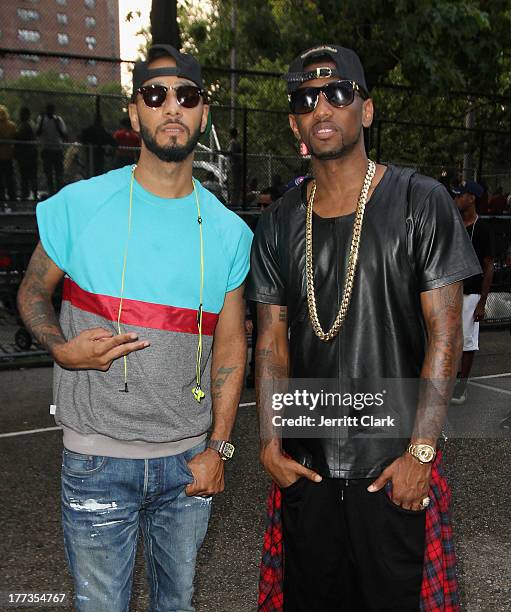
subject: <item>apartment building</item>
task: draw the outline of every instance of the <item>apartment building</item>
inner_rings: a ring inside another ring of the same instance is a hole
[[[24,76],[36,76],[52,70],[62,79],[70,78],[86,82],[92,91],[105,82],[120,82],[120,64],[100,61],[96,58],[118,58],[120,53],[119,44],[119,13],[118,0],[2,0],[0,4],[0,84]],[[46,57],[39,52],[61,53],[62,57]],[[65,57],[66,53],[86,56],[82,59]],[[1,50],[17,50],[16,54],[1,52]]]

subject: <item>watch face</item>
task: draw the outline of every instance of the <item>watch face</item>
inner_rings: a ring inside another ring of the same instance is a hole
[[[434,456],[434,451],[431,447],[425,446],[419,446],[417,449],[417,457],[421,462],[426,463],[431,462]]]
[[[223,456],[228,459],[232,458],[234,454],[235,449],[234,445],[228,442],[226,442],[222,451]]]

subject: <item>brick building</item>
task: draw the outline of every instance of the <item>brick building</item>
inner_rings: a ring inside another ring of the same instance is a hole
[[[104,83],[111,82],[120,82],[120,68],[118,64],[94,59],[102,57],[119,58],[119,14],[118,0],[0,0],[0,49],[19,50],[16,54],[0,53],[0,84],[24,76],[35,76],[50,71],[58,74],[61,79],[71,78],[80,81],[85,81],[91,90]],[[83,55],[87,58],[48,57],[38,54],[42,52]]]

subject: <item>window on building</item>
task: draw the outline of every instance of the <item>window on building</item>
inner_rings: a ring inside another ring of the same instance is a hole
[[[92,66],[96,66],[97,62],[97,61],[93,59],[89,59],[88,61],[87,59],[87,65]]]
[[[92,50],[96,45],[96,38],[93,36],[86,36],[85,39],[85,41],[89,49]]]
[[[62,6],[66,6],[67,4],[67,0],[56,0],[57,4],[57,5]]]
[[[39,12],[36,10],[26,9],[22,8],[18,8],[17,13],[19,18],[25,21],[38,20],[39,18]]]
[[[29,69],[21,69],[20,72],[20,76],[25,77],[34,77],[38,75],[38,71],[37,70]]]
[[[85,24],[87,28],[94,28],[96,25],[96,21],[94,17],[88,16],[86,17],[85,18]]]
[[[22,59],[26,61],[35,63],[40,61],[40,57],[38,55],[30,54],[23,54],[19,57]]]
[[[64,33],[58,33],[57,36],[58,43],[61,45],[68,45],[69,43],[69,38],[68,34]]]
[[[68,65],[70,61],[70,58],[64,57],[60,57],[59,59],[61,64],[66,65]]]
[[[98,79],[96,75],[89,74],[87,77],[87,81],[89,85],[96,86],[98,82]]]
[[[2,68],[0,68],[0,79],[1,81],[4,77],[4,69]]]
[[[94,9],[95,7],[95,0],[84,0],[84,5],[85,3],[86,8],[90,9]]]
[[[57,22],[60,24],[66,25],[68,22],[68,18],[67,14],[61,13],[57,13]]]
[[[18,29],[18,38],[23,41],[28,42],[38,42],[41,37],[39,31],[33,30],[22,29]]]

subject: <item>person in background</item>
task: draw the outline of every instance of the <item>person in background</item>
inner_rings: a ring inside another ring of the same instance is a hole
[[[258,186],[258,181],[257,177],[253,177],[249,183],[248,192],[246,198],[247,205],[250,206],[258,202],[257,201],[259,193]]]
[[[81,143],[86,145],[86,156],[85,154],[87,173],[88,176],[96,176],[105,172],[105,156],[108,147],[116,147],[117,143],[111,134],[104,128],[101,114],[98,109],[93,124],[83,129],[80,138]]]
[[[272,178],[271,187],[273,191],[274,198],[277,199],[284,194],[286,190],[286,186],[283,182],[281,177],[279,174],[275,174]]]
[[[205,181],[202,182],[203,186],[209,191],[215,195],[224,205],[225,203],[225,199],[223,196],[222,189],[220,184],[217,180],[215,175],[212,171],[208,171],[206,175]]]
[[[120,128],[114,132],[113,137],[117,144],[117,148],[115,152],[115,159],[114,163],[116,168],[117,168],[134,163],[138,159],[140,143],[140,138],[138,133],[133,130],[130,121],[129,117],[123,117],[120,122]]]
[[[63,165],[64,153],[64,149],[63,145],[68,136],[67,132],[67,128],[62,118],[55,114],[55,104],[49,103],[46,108],[45,112],[40,115],[36,131],[41,143],[41,156],[48,189],[49,195],[56,193],[63,185],[64,171]]]
[[[29,107],[21,107],[19,117],[19,126],[16,133],[15,140],[23,142],[17,142],[14,148],[14,156],[17,162],[20,176],[20,196],[21,200],[27,200],[30,196],[34,199],[37,199],[37,172],[38,168],[37,157],[37,148],[35,132],[30,117],[31,115]]]
[[[0,200],[6,199],[12,201],[16,200],[16,188],[13,163],[13,156],[14,146],[12,142],[1,142],[15,140],[16,134],[16,125],[10,118],[9,112],[6,106],[0,104]]]
[[[488,214],[493,215],[502,215],[507,205],[507,198],[503,195],[503,191],[502,186],[499,185],[495,191],[489,199],[488,204]]]
[[[459,210],[473,247],[481,265],[483,273],[464,279],[463,284],[463,352],[459,377],[452,395],[451,403],[457,405],[465,404],[467,397],[467,383],[473,363],[475,352],[479,350],[479,324],[484,318],[486,301],[491,287],[494,271],[494,257],[490,227],[485,221],[480,219],[476,211],[479,201],[484,193],[484,189],[480,184],[469,180],[459,187],[453,190],[455,204]]]

